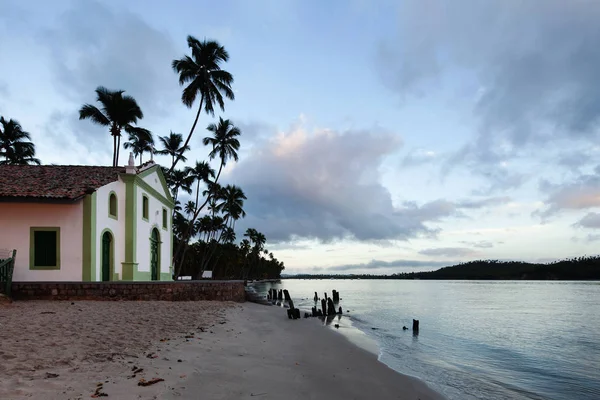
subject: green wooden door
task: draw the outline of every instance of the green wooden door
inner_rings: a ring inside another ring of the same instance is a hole
[[[159,254],[159,245],[160,243],[158,230],[153,228],[150,240],[151,256],[151,280],[159,280],[159,265],[160,261]]]
[[[101,281],[111,281],[110,273],[111,275],[111,251],[112,237],[109,232],[105,232],[102,237],[102,258]]]

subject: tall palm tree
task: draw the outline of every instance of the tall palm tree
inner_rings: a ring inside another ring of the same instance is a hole
[[[206,113],[214,116],[214,109],[217,104],[224,112],[224,96],[234,101],[235,96],[231,86],[234,80],[232,74],[220,68],[222,64],[228,61],[229,55],[225,48],[215,41],[207,40],[200,41],[192,36],[187,36],[187,42],[191,52],[191,57],[187,55],[180,59],[173,60],[172,65],[173,70],[179,74],[179,82],[182,86],[187,84],[182,93],[182,101],[188,108],[192,107],[196,99],[200,96],[200,104],[193,124],[185,142],[184,147],[188,146],[203,107]],[[181,158],[182,150],[171,166],[172,171]]]
[[[247,198],[242,189],[234,185],[230,185],[228,184],[222,189],[219,200],[222,200],[217,206],[219,211],[222,211],[224,215],[226,224],[229,220],[231,229],[235,229],[235,223],[239,218],[243,218],[246,214],[243,208],[244,202]]]
[[[210,166],[207,162],[203,161],[201,162],[196,162],[195,167],[186,167],[185,171],[196,183],[196,207],[195,212],[191,215],[187,228],[182,235],[182,239],[173,255],[174,262],[179,260],[180,266],[175,270],[179,272],[181,264],[184,261],[187,250],[187,246],[189,239],[194,235],[194,226],[201,210],[204,208],[210,199],[209,195],[202,205],[198,206],[200,191],[200,184],[203,183],[210,187],[215,184],[209,178],[214,178],[215,174],[214,170]]]
[[[179,190],[180,190],[190,195],[193,191],[192,186],[194,182],[194,177],[190,175],[189,171],[188,169],[182,170],[175,170],[170,173],[171,174],[167,173],[166,168],[162,170],[164,171],[167,183],[171,190],[173,195],[173,199],[177,201]]]
[[[79,111],[79,120],[89,119],[93,122],[100,125],[109,127],[110,134],[113,136],[113,166],[118,166],[121,133],[123,129],[130,129],[138,120],[143,118],[143,114],[139,106],[134,98],[127,95],[123,95],[124,90],[112,91],[100,85],[95,91],[97,96],[97,100],[101,105],[100,109],[90,104],[84,104]]]
[[[148,130],[143,128],[135,127],[127,127],[126,129],[129,135],[129,141],[124,143],[123,147],[126,149],[131,149],[136,158],[139,154],[140,160],[140,165],[143,164],[143,153],[148,152],[152,154],[154,151],[154,139],[152,133]]]
[[[197,186],[196,193],[196,205],[199,201],[200,187],[201,182],[210,186],[210,178],[214,178],[215,174],[214,170],[210,166],[205,160],[200,162],[196,162],[196,164],[193,168],[191,167],[186,167],[186,172],[187,170],[189,176],[193,178],[196,182]]]
[[[194,212],[196,208],[196,204],[194,201],[190,200],[185,204],[184,209],[185,213],[189,215],[194,213]]]
[[[4,117],[0,117],[0,165],[23,165],[34,164],[41,165],[40,159],[35,158],[35,145],[30,141],[31,137],[29,132],[24,131],[18,121],[11,119],[7,121]]]
[[[266,243],[266,239],[265,235],[259,232],[253,228],[248,228],[244,234],[244,236],[248,238],[253,245],[251,251],[250,255],[254,260],[254,266],[257,267],[260,261],[260,255],[264,248],[264,244]],[[251,264],[246,277],[250,274],[253,265]]]
[[[222,235],[222,239],[224,243],[233,243],[236,239],[236,235],[234,230],[230,227],[226,227],[223,231]]]
[[[202,140],[204,145],[211,145],[212,149],[208,156],[211,160],[219,157],[221,162],[217,176],[215,181],[218,181],[222,169],[230,158],[237,162],[239,158],[237,152],[240,146],[240,142],[237,138],[241,133],[240,128],[235,127],[229,119],[224,120],[220,116],[218,124],[211,123],[206,129],[214,134],[212,137],[206,137]]]
[[[186,151],[190,150],[190,146],[183,146],[183,139],[182,135],[178,133],[173,133],[172,130],[168,136],[162,136],[158,138],[163,147],[163,149],[156,151],[156,154],[165,155],[170,155],[172,158],[172,166],[175,162],[175,159],[178,154],[180,154],[180,158],[184,163],[188,159],[182,154]]]

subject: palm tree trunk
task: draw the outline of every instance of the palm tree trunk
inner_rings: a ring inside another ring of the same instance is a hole
[[[199,191],[200,179],[198,179],[197,182],[197,188],[195,204],[196,208],[200,205],[198,205],[199,199]]]
[[[199,117],[201,113],[204,99],[204,97],[202,96],[196,117],[186,140],[180,151],[168,172],[169,173],[173,171],[176,165],[179,161],[190,141],[193,133],[198,121]]]
[[[115,167],[116,167],[116,154],[117,142],[117,138],[114,134],[113,137],[113,155],[112,166]]]
[[[120,143],[121,137],[120,132],[117,137],[117,143],[116,154],[116,158],[115,167],[119,165],[119,161]]]
[[[223,164],[223,158],[221,161],[221,164],[217,175],[215,179],[215,183],[217,183],[221,173],[223,166],[224,162]]]

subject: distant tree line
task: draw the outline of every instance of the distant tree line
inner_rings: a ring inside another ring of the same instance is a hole
[[[284,278],[305,279],[401,279],[444,280],[600,280],[600,256],[583,256],[574,258],[561,260],[549,263],[531,263],[516,261],[482,260],[472,261],[442,268],[435,271],[398,273],[389,275],[355,274],[338,275],[330,274],[315,275],[311,274],[303,274],[291,276],[284,276]]]

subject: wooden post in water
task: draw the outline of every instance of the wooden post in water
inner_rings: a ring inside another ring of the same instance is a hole
[[[283,291],[284,297],[286,301],[290,302],[291,300],[289,293],[290,292],[286,289],[284,290]]]
[[[339,314],[343,314],[342,308],[340,305],[338,312]]]
[[[279,289],[278,296],[278,300],[282,300],[283,298],[283,296],[282,289]]]
[[[417,320],[413,319],[413,328],[412,326],[413,332],[417,332],[418,334],[419,328],[419,320]]]
[[[339,303],[339,292],[338,292],[335,290],[333,290],[332,295],[334,304],[335,303]]]
[[[294,305],[292,299],[288,300],[289,306],[290,307],[287,311],[288,317],[290,319],[296,319],[296,315]]]
[[[336,314],[335,306],[333,301],[332,298],[328,298],[327,302],[328,306],[327,315],[331,316]]]
[[[326,300],[324,299],[321,300],[321,304],[322,312],[323,316],[326,316],[327,315],[326,310]]]
[[[319,299],[317,293],[318,292],[315,292],[314,298],[315,304]]]

